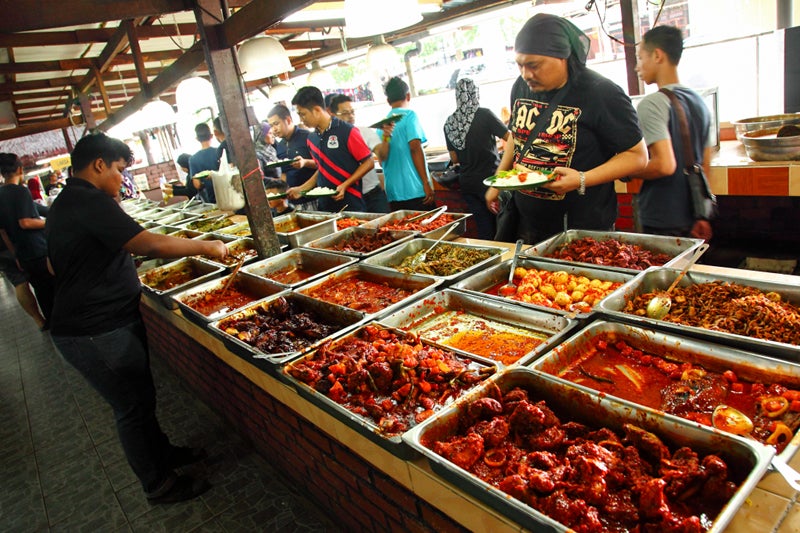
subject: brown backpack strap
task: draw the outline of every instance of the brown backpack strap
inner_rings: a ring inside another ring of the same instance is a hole
[[[678,119],[682,140],[684,156],[684,163],[686,168],[692,168],[696,163],[691,142],[691,136],[685,111],[677,96],[671,91],[662,87],[659,91],[666,95],[670,99],[672,107],[675,111]]]

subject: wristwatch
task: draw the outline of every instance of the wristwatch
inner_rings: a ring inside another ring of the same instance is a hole
[[[585,195],[586,189],[585,177],[585,173],[583,171],[579,171],[579,177],[580,181],[579,183],[579,187],[577,190],[578,195],[582,195],[581,196]]]

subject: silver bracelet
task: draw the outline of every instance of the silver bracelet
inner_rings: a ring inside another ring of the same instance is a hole
[[[585,173],[582,171],[579,172],[579,177],[580,181],[579,183],[579,187],[577,190],[578,195],[582,195],[581,196],[585,195],[586,189],[586,185],[585,180],[586,182]]]

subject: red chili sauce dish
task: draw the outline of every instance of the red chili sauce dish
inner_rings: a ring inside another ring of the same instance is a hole
[[[421,443],[441,456],[493,486],[579,533],[635,531],[648,532],[700,532],[708,529],[716,516],[736,491],[741,474],[717,455],[703,455],[689,447],[671,448],[656,435],[631,424],[624,424],[622,430],[591,426],[575,421],[566,413],[557,413],[544,401],[535,401],[535,392],[517,387],[503,393],[496,387],[490,387],[488,395],[463,406],[452,437],[432,431],[422,436]]]
[[[244,306],[261,298],[261,297],[249,291],[235,280],[228,289],[223,292],[224,284],[210,290],[199,293],[186,296],[180,301],[204,316],[211,317],[224,314]]]
[[[419,216],[419,213],[414,213],[397,220],[393,221],[381,226],[380,231],[387,231],[397,230],[406,231],[412,231],[429,232],[449,224],[457,219],[451,214],[442,214],[426,225],[421,225],[422,219],[418,219],[410,222],[409,219]]]
[[[316,274],[303,269],[302,265],[299,266],[293,265],[288,266],[265,273],[263,276],[269,279],[286,284],[294,284],[309,278]]]
[[[709,370],[695,363],[685,361],[691,358],[689,353],[666,351],[656,355],[654,347],[642,352],[630,339],[603,333],[588,340],[588,347],[575,354],[567,361],[562,356],[543,363],[541,370],[584,386],[732,433],[751,437],[762,443],[774,446],[779,454],[785,448],[800,425],[800,391],[791,389],[779,383],[746,381],[741,379],[731,369],[720,373]]]
[[[344,217],[336,220],[336,224],[337,230],[342,230],[351,227],[358,226],[368,221],[366,220],[360,219],[353,217]]]
[[[412,295],[415,291],[393,287],[387,284],[361,279],[356,276],[343,279],[331,279],[317,286],[302,292],[310,297],[358,310],[368,314],[376,313]]]
[[[634,244],[628,244],[612,239],[598,241],[591,237],[586,237],[563,244],[548,257],[586,263],[638,270],[644,270],[651,266],[660,266],[673,259],[669,255],[649,250]]]
[[[395,239],[390,233],[376,232],[378,233],[358,234],[352,234],[341,240],[324,247],[324,249],[347,252],[368,253],[393,243]]]
[[[253,311],[242,316],[239,313],[219,323],[219,329],[227,333],[267,354],[296,352],[336,332],[341,328],[313,311],[307,311],[294,301],[279,297],[269,303],[257,306]]]
[[[311,355],[287,366],[286,372],[351,411],[372,421],[377,425],[379,433],[387,438],[398,435],[426,419],[443,406],[450,403],[492,373],[494,369],[458,355],[421,342],[416,336],[409,334],[401,336],[392,331],[373,325],[367,325],[353,334],[338,340],[324,343]]]

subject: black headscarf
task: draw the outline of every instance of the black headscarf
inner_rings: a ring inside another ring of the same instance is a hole
[[[518,34],[515,41],[515,49],[516,53],[539,55],[565,59],[574,56],[581,65],[585,65],[590,45],[590,40],[580,29],[571,22],[558,16],[547,14],[537,14],[528,20]]]

